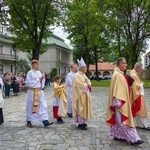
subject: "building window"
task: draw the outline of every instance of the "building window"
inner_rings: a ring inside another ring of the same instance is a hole
[[[10,49],[10,55],[13,55],[13,49]]]
[[[65,70],[67,69],[65,65],[64,68],[64,73],[65,75],[67,71]]]
[[[0,26],[0,33],[4,34],[3,33],[3,26]]]
[[[4,72],[4,66],[0,61],[0,70],[3,74]]]
[[[3,44],[0,44],[0,53],[3,53]]]
[[[145,58],[145,65],[146,67],[149,66],[149,59],[150,61],[149,56],[146,55]]]
[[[70,67],[68,67],[68,72],[70,72]]]
[[[61,72],[60,68],[59,67],[58,72],[60,76]]]
[[[13,71],[13,65],[11,65],[11,74]]]
[[[58,51],[58,59],[61,60],[61,51]]]

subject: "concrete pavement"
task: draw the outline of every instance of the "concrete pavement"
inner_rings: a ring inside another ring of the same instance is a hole
[[[73,122],[73,119],[68,118],[64,119],[65,123],[60,125],[56,123],[52,116],[52,99],[53,91],[52,87],[48,87],[44,90],[45,92],[48,103],[49,112],[50,120],[55,122],[52,126],[44,128],[43,124],[41,122],[37,123],[33,123],[34,127],[30,128],[26,127],[25,108],[25,101],[26,93],[24,90],[20,95],[16,97],[12,96],[11,98],[4,99],[5,105],[3,110],[5,123],[0,127],[0,150],[132,150],[150,150],[150,131],[146,131],[138,128],[138,132],[140,136],[145,143],[141,145],[137,146],[132,146],[126,142],[114,141],[112,137],[109,136],[109,127],[106,126],[105,120],[106,108],[108,96],[108,88],[102,87],[97,87],[93,88],[92,96],[93,104],[93,109],[94,117],[88,120],[88,130],[84,131],[78,129],[76,123]],[[145,89],[145,96],[147,104],[149,117],[150,115],[150,89]],[[150,116],[147,120],[150,126]]]

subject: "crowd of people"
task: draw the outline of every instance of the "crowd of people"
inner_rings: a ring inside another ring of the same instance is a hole
[[[150,130],[150,127],[148,127],[146,119],[148,115],[144,98],[144,92],[143,83],[140,79],[139,74],[142,70],[142,64],[139,62],[136,63],[134,67],[127,76],[126,72],[127,63],[125,58],[121,57],[116,62],[117,66],[114,70],[110,84],[109,93],[109,97],[107,110],[106,117],[106,122],[110,127],[110,135],[114,137],[114,140],[125,141],[129,142],[132,145],[138,145],[143,143],[136,129],[137,127],[146,130]],[[74,63],[71,66],[71,71],[67,75],[65,80],[65,84],[61,83],[62,77],[58,75],[55,76],[54,81],[54,93],[52,106],[53,108],[53,116],[56,120],[58,124],[63,124],[64,122],[63,118],[69,117],[70,118],[74,118],[74,122],[77,122],[79,129],[84,130],[88,129],[87,119],[92,118],[93,116],[92,109],[92,105],[91,94],[92,90],[91,83],[85,73],[87,72],[87,67],[82,57],[78,62],[78,64]],[[45,75],[38,70],[39,66],[39,60],[32,60],[31,64],[32,68],[27,74],[26,79],[20,81],[25,81],[25,83],[28,88],[26,99],[26,118],[27,126],[33,128],[32,122],[42,122],[45,127],[49,126],[53,124],[53,122],[49,120],[47,104],[46,97],[43,90],[45,84],[50,86],[50,83],[45,81]],[[20,75],[10,77],[8,73],[6,73],[3,78],[4,83],[5,87],[5,95],[9,98],[9,90],[11,86],[14,88],[14,94],[18,93],[17,88],[19,84],[20,88],[20,82],[17,82],[17,87],[16,85],[17,76],[20,77]],[[0,119],[0,123],[3,123],[3,119],[2,108],[3,103],[2,96],[0,96]],[[2,91],[3,84],[2,80],[0,80],[0,87]]]
[[[10,92],[12,88],[13,94],[14,96],[18,96],[18,93],[20,93],[20,89],[22,88],[25,83],[24,83],[26,76],[24,74],[20,73],[14,74],[13,72],[11,75],[7,72],[4,74],[3,75],[0,71],[0,78],[2,79],[3,83],[4,98],[9,98],[10,96]]]

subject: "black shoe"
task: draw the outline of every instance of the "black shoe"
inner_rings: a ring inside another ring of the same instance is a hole
[[[30,123],[32,122],[27,121],[27,126],[31,128],[34,126]]]
[[[68,113],[67,114],[69,118],[72,118],[73,117],[72,114]]]
[[[64,122],[61,118],[57,118],[57,123],[59,124],[63,124]]]
[[[87,127],[87,124],[86,123],[82,124],[86,127]]]
[[[131,142],[130,141],[131,145],[139,145],[145,142],[141,140],[137,140],[139,141],[133,143]]]
[[[53,122],[49,122],[44,125],[45,127],[49,126],[53,124]]]
[[[116,138],[118,137],[114,137],[114,140],[122,141],[126,141],[127,140]]]
[[[79,124],[78,127],[79,129],[83,130],[87,130],[87,127],[83,124]]]

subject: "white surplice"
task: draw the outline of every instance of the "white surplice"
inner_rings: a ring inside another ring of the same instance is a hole
[[[38,100],[38,104],[37,111],[36,113],[32,113],[33,101],[34,92],[33,91],[29,89],[27,93],[26,102],[26,117],[27,121],[35,122],[47,120],[49,119],[48,115],[47,104],[46,98],[43,90],[41,90],[39,91]],[[31,69],[27,74],[26,80],[25,83],[29,88],[39,88],[43,89],[45,84],[45,78],[41,83],[39,79],[40,78],[42,77],[42,73],[38,70]]]
[[[65,79],[66,83],[65,81],[66,87],[66,92],[68,104],[68,113],[71,114],[72,114],[72,83],[73,77],[74,77],[76,73],[71,71],[71,72],[68,73],[66,77],[66,81]]]

